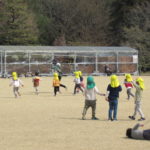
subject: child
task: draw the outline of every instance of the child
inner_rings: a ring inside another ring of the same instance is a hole
[[[62,77],[62,73],[61,64],[60,63],[56,63],[54,70],[54,71],[58,73],[58,77],[61,82]],[[62,87],[66,89],[67,91],[67,89],[66,85],[60,83],[60,87]]]
[[[35,94],[39,95],[37,94],[39,94],[39,90],[38,89],[40,80],[39,76],[39,72],[35,72],[35,76],[32,81],[33,83],[33,85],[35,89]]]
[[[81,90],[83,93],[83,89],[81,87],[81,83],[79,75],[79,72],[75,71],[77,72],[74,72],[75,76],[74,83],[75,81],[74,94],[76,94],[76,92],[77,88]]]
[[[21,80],[19,79],[18,78],[17,73],[16,72],[12,72],[12,80],[9,86],[13,86],[13,92],[15,96],[16,99],[18,96],[22,96],[21,95],[19,91],[19,87],[22,86],[23,88],[23,84]]]
[[[138,130],[139,127],[143,127],[145,125],[141,124],[137,123],[139,124],[137,124],[132,128],[128,128],[126,131],[126,136],[130,138],[139,139],[141,139],[150,140],[150,129],[144,130]]]
[[[81,83],[80,84],[83,89],[85,88],[85,86],[83,80],[82,72],[81,71],[77,71],[79,72],[80,81]]]
[[[99,120],[97,119],[99,118],[95,117],[96,103],[96,94],[103,96],[105,96],[105,94],[100,93],[95,85],[95,84],[94,80],[92,76],[88,76],[87,80],[87,84],[84,92],[85,98],[85,103],[82,115],[82,119],[85,120],[85,116],[88,109],[90,106],[92,109],[92,120]]]
[[[133,115],[128,117],[131,118],[129,119],[135,120],[135,119],[137,112],[140,114],[141,118],[140,117],[139,121],[145,120],[144,114],[143,113],[141,109],[141,101],[142,93],[144,89],[144,82],[142,78],[140,77],[139,76],[136,80],[136,83],[132,82],[134,87],[136,88],[135,97],[135,110]]]
[[[111,78],[111,83],[108,85],[107,90],[106,99],[109,103],[109,107],[108,120],[114,121],[112,120],[115,120],[116,122],[117,118],[117,110],[118,104],[119,92],[123,91],[122,90],[122,88],[119,83],[118,79],[116,75],[112,75]],[[113,118],[112,115],[112,111],[113,113]]]
[[[58,73],[54,73],[53,77],[54,75],[53,82],[54,92],[54,96],[55,96],[58,94],[56,93],[61,91],[59,89],[60,85],[60,81],[58,77]]]
[[[126,74],[125,77],[124,83],[126,88],[127,88],[127,97],[128,95],[127,99],[129,100],[131,95],[133,98],[134,96],[131,92],[132,87],[133,88],[132,82],[131,84],[132,78],[130,74]]]
[[[82,72],[80,71],[78,71],[80,79],[80,85],[84,90],[85,88],[85,86],[83,80]],[[79,89],[77,88],[76,92],[79,93]]]

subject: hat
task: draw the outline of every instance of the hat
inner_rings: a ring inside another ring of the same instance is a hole
[[[110,83],[112,88],[115,88],[119,86],[119,84],[120,86],[119,81],[116,75],[112,75],[111,78],[111,83]]]
[[[59,63],[55,64],[60,67],[62,65]]]
[[[53,75],[55,80],[59,80],[58,75],[59,74],[55,72]]]
[[[95,85],[94,78],[92,76],[88,76],[87,81],[87,89],[91,89],[95,87]]]
[[[17,80],[18,78],[17,73],[16,72],[12,72],[12,74],[13,80]]]
[[[126,77],[126,81],[129,82],[133,81],[133,80],[130,74],[126,74],[125,77]]]
[[[78,78],[79,78],[79,72],[77,71],[75,72],[74,73],[75,77]]]
[[[144,80],[140,77],[139,76],[136,80],[136,82],[138,82],[141,89],[143,90],[145,88],[144,84]]]
[[[78,71],[80,77],[81,75],[82,77],[82,72],[80,71]]]

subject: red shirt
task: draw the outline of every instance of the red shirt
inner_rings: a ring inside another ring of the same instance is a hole
[[[40,78],[39,77],[35,77],[33,80],[34,87],[40,86],[39,85]]]
[[[133,88],[133,87],[132,83],[128,82],[126,82],[124,83],[126,88]]]

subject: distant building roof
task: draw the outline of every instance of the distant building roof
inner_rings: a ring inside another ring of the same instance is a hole
[[[93,52],[112,52],[116,51],[121,52],[119,51],[126,52],[137,52],[137,50],[129,47],[110,47],[94,46],[5,46],[1,45],[0,47],[0,51],[4,51],[4,50],[8,52],[23,52],[21,51],[25,52],[29,51],[38,52],[58,52],[63,53],[68,52],[66,53],[73,52],[88,52],[86,51]]]

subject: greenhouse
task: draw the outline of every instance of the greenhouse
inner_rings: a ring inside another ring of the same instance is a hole
[[[138,74],[138,51],[135,49],[127,47],[104,47],[96,46],[98,47],[90,46],[0,46],[1,63],[0,67],[1,71],[1,75],[5,75],[11,74],[11,72],[15,71],[21,74],[23,73],[39,71],[41,74],[50,75],[53,73],[52,67],[53,63],[52,63],[54,59],[61,64],[62,70],[64,75],[71,75],[75,70],[80,70],[86,75],[91,74],[100,75],[104,75],[106,66],[110,68],[111,72],[120,75],[127,73],[130,73],[136,75]]]

